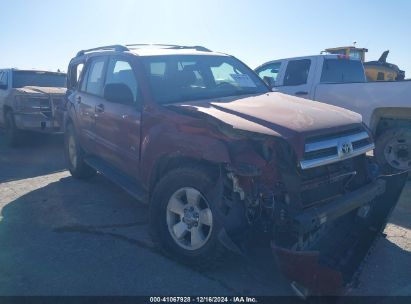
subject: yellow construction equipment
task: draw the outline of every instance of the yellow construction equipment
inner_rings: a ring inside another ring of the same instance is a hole
[[[360,59],[364,65],[365,71],[368,81],[397,81],[405,79],[405,72],[399,69],[397,65],[389,63],[386,60],[390,50],[385,51],[381,56],[378,61],[373,61],[365,62],[365,54],[369,50],[365,48],[358,48],[354,46],[343,47],[329,48],[324,51],[333,54],[338,54],[351,57]]]
[[[369,51],[365,48],[358,48],[354,46],[345,46],[347,47],[343,47],[329,48],[324,51],[333,54],[338,54],[348,56],[359,59],[363,62],[365,61],[365,53]]]

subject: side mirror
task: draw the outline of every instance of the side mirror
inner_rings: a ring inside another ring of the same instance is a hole
[[[273,77],[265,76],[264,75],[263,80],[270,88],[273,88],[275,85],[275,81]]]
[[[129,105],[134,103],[134,98],[133,94],[131,90],[126,84],[122,83],[114,83],[110,84],[107,84],[104,89],[104,99],[111,102],[123,104],[129,104]]]
[[[0,84],[0,89],[3,90],[7,90],[8,89],[8,85],[6,84]]]

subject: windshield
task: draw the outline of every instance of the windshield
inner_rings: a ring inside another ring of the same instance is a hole
[[[66,75],[64,74],[47,72],[31,71],[13,71],[13,88],[21,88],[27,86],[51,87],[66,87]]]
[[[361,82],[365,82],[366,80],[364,69],[362,64],[360,60],[337,59],[325,59],[324,62],[321,78],[321,83],[338,83]]]
[[[252,94],[258,94],[270,92],[262,81],[252,70],[236,59],[228,56],[182,55],[169,55],[167,56],[150,56],[142,58],[145,68],[155,100],[160,104],[167,104],[193,100]]]

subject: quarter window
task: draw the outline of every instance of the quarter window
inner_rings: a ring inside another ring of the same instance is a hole
[[[68,74],[69,78],[68,77],[69,82],[68,84],[68,88],[71,89],[77,88],[84,65],[82,62],[71,67],[70,70]]]
[[[309,69],[310,71],[311,60],[307,59],[303,59],[301,60],[297,60],[291,61],[288,63],[284,79],[284,81],[283,85],[286,86],[294,86],[306,84],[308,79]]]
[[[4,85],[3,86],[8,84],[7,73],[8,72],[0,72],[0,85]]]
[[[81,63],[77,65],[76,70],[76,81],[78,82],[83,69],[84,65],[85,64]]]

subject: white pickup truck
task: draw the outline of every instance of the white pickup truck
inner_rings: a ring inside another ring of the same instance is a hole
[[[363,66],[360,60],[342,55],[320,55],[283,59],[267,62],[254,70],[276,91],[338,106],[360,113],[365,123],[373,132],[376,142],[375,155],[385,172],[406,171],[411,170],[411,81],[375,82],[367,82]]]

